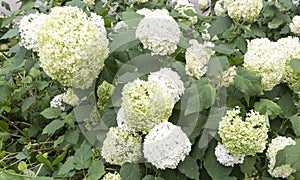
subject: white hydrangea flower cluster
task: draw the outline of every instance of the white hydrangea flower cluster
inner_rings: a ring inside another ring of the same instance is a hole
[[[235,109],[227,111],[225,116],[222,117],[222,121],[220,121],[219,126],[218,132],[222,140],[222,142],[226,150],[228,150],[232,155],[236,156],[249,155],[253,155],[263,152],[266,146],[267,140],[268,135],[267,134],[268,130],[266,122],[266,118],[264,115],[260,115],[259,113],[252,110],[247,114],[244,121],[240,115],[239,117],[240,111],[240,107],[236,107]]]
[[[121,31],[121,30],[125,30],[129,28],[129,26],[123,21],[118,22],[113,28],[113,31],[117,33]]]
[[[160,87],[166,91],[166,93],[170,94],[174,102],[174,104],[179,101],[181,95],[183,95],[184,91],[185,90],[184,85],[180,78],[180,77],[177,73],[173,71],[169,68],[161,68],[159,71],[150,73],[149,77],[148,75],[148,80],[151,81],[157,82],[158,83]]]
[[[224,7],[227,11],[229,16],[233,19],[238,20],[254,20],[260,13],[262,9],[263,5],[263,0],[224,0]]]
[[[103,147],[102,148],[101,153],[103,157],[108,163],[117,165],[121,165],[125,163],[126,162],[131,162],[129,163],[137,162],[142,156],[142,150],[141,152],[142,144],[142,137],[138,134],[137,133],[125,130],[119,127],[111,127],[108,132],[106,138],[103,143]]]
[[[131,128],[135,129],[136,131],[149,132],[155,125],[168,120],[171,115],[174,104],[171,94],[166,93],[165,94],[166,90],[161,88],[158,83],[154,81],[145,81],[137,79],[137,80],[128,83],[123,87],[122,96],[122,102],[121,106],[123,107],[124,113],[124,122]]]
[[[118,110],[117,117],[117,123],[118,127],[122,128],[123,129],[129,131],[135,131],[135,130],[129,127],[124,121],[125,117],[123,107],[122,107]]]
[[[150,13],[153,12],[153,11],[147,8],[143,8],[138,10],[137,9],[136,13],[141,15],[145,16]]]
[[[287,146],[294,145],[296,145],[296,143],[292,138],[288,137],[279,136],[273,139],[272,138],[271,144],[270,144],[268,149],[266,155],[269,161],[268,168],[269,168],[268,171],[270,174],[271,175],[276,178],[286,178],[290,175],[296,171],[288,164],[283,165],[279,167],[275,167],[276,162],[276,158],[277,152],[283,149]]]
[[[242,164],[244,160],[245,155],[238,156],[234,156],[229,153],[231,152],[229,152],[225,149],[224,145],[218,142],[218,144],[215,148],[215,155],[217,159],[217,161],[221,164],[225,166],[229,166],[233,167],[236,164]]]
[[[100,180],[121,180],[121,177],[119,173],[115,172],[116,173],[109,173],[105,174],[105,176]]]
[[[65,95],[65,93],[61,93],[63,94],[59,94],[54,97],[50,102],[50,107],[59,108],[63,111],[65,108],[62,102]]]
[[[174,9],[179,12],[182,16],[187,18],[190,20],[192,24],[196,24],[198,20],[197,16],[190,16],[186,15],[185,11],[192,10],[195,14],[196,12],[194,6],[194,5],[187,0],[178,0],[177,4],[175,5]],[[200,1],[199,2],[200,4]]]
[[[205,9],[209,4],[209,0],[198,0],[198,5],[200,10],[205,10]]]
[[[184,160],[191,150],[191,145],[192,145],[187,136],[181,129],[180,127],[173,124],[169,122],[164,122],[157,125],[146,135],[143,146],[144,157],[154,166],[159,169],[164,169],[168,168],[175,169],[179,163],[179,162]]]
[[[228,87],[233,84],[234,80],[234,77],[237,75],[236,68],[237,70],[236,66],[232,66],[230,67],[222,73],[221,84],[222,86],[227,87]]]
[[[227,11],[224,6],[224,0],[218,0],[215,4],[214,9],[215,13],[217,16],[221,16],[225,14]]]
[[[178,23],[170,16],[167,10],[163,9],[157,9],[152,12],[148,14],[146,14],[144,18],[140,21],[136,30],[136,36],[142,43],[145,49],[151,50],[152,55],[166,55],[174,53],[177,48],[177,44],[179,43],[180,37],[180,31]]]
[[[187,74],[196,78],[196,79],[200,79],[206,72],[207,70],[207,66],[206,66],[209,61],[211,57],[215,53],[212,49],[214,46],[214,44],[210,42],[206,42],[202,44],[200,43],[198,43],[198,41],[194,39],[193,39],[188,42],[193,46],[191,46],[186,50],[185,57],[186,61],[186,65],[185,69]]]
[[[264,90],[270,90],[276,85],[280,83],[283,76],[283,73],[285,69],[286,57],[284,52],[280,50],[280,48],[276,42],[272,42],[266,38],[262,38],[260,39],[255,39],[248,42],[248,49],[244,57],[244,67],[250,71],[255,73],[256,75],[261,76],[261,85]],[[268,50],[264,49],[268,46]]]
[[[99,31],[99,28],[89,21],[87,15],[80,9],[76,7],[64,6],[66,7],[56,7],[52,8],[51,12],[43,22],[38,32],[39,52],[41,66],[48,76],[59,81],[62,85],[85,89],[92,85],[93,79],[98,76],[104,65],[104,61],[108,55],[108,40],[105,35]]]
[[[38,52],[39,48],[37,32],[38,32],[42,23],[45,19],[47,16],[48,15],[37,13],[33,13],[35,14],[30,14],[25,16],[20,20],[19,25],[19,30],[21,39],[20,44],[22,46],[29,50],[31,50],[35,52]]]
[[[91,12],[90,15],[90,17],[88,19],[91,23],[95,25],[100,33],[106,36],[107,34],[104,24],[104,20],[103,20],[102,16],[100,16],[95,13]]]

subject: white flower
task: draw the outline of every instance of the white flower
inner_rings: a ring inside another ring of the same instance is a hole
[[[142,15],[146,16],[148,14],[152,12],[151,10],[147,8],[142,8],[144,9],[140,9],[136,11],[136,13]]]
[[[248,49],[244,57],[244,67],[250,71],[255,73],[256,75],[261,76],[261,85],[264,90],[270,90],[276,85],[280,83],[283,76],[284,71],[286,62],[286,57],[285,53],[281,50],[282,46],[278,47],[278,43],[269,41],[266,37],[261,39],[255,39],[248,42]]]
[[[173,100],[170,94],[166,93],[166,88],[160,87],[158,83],[154,81],[145,81],[137,79],[137,80],[128,83],[123,87],[122,96],[122,103],[121,105],[124,111],[124,122],[131,128],[137,131],[141,131],[144,133],[148,132],[156,125],[160,123],[168,120],[171,115],[174,104]]]
[[[185,56],[186,62],[186,67],[185,69],[187,74],[191,76],[193,76],[197,79],[199,79],[205,74],[207,70],[207,66],[206,66],[211,57],[215,52],[210,48],[214,47],[214,44],[209,42],[206,42],[203,44],[198,43],[197,40],[193,39],[188,42],[193,46],[191,46],[188,48],[187,48]]]
[[[296,142],[292,139],[289,137],[288,137],[279,136],[274,139],[272,139],[271,144],[270,144],[268,149],[266,155],[269,161],[268,168],[269,168],[268,172],[274,177],[277,178],[281,177],[282,178],[286,178],[290,175],[296,171],[288,164],[283,165],[279,167],[275,167],[276,161],[276,156],[278,151],[283,149],[287,146],[294,145],[296,145]]]
[[[218,142],[218,144],[215,148],[215,155],[217,159],[217,161],[221,164],[225,166],[232,166],[232,167],[236,164],[242,164],[244,160],[245,155],[238,156],[234,156],[228,152],[222,144]]]
[[[254,20],[259,14],[262,9],[263,5],[263,0],[224,0],[224,6],[227,11],[228,11],[228,15],[232,18],[238,20]]]
[[[117,33],[121,31],[121,30],[125,30],[129,28],[129,26],[123,21],[118,22],[113,28],[113,31]]]
[[[142,43],[145,49],[151,50],[151,55],[166,55],[174,53],[177,48],[177,44],[179,43],[180,37],[180,31],[179,26],[175,20],[169,15],[168,11],[164,9],[163,10],[157,9],[150,13],[145,15],[144,19],[141,20],[136,30],[136,36]]]
[[[46,14],[34,13],[36,14],[30,14],[25,16],[20,20],[19,29],[21,39],[20,44],[22,46],[29,50],[31,50],[31,49],[36,52],[39,50],[38,38],[37,34],[40,30],[40,26],[47,16]]]
[[[108,40],[103,33],[100,32],[98,27],[88,20],[87,15],[80,9],[76,7],[64,6],[66,7],[56,7],[52,8],[51,12],[43,22],[38,33],[39,47],[39,53],[41,66],[48,76],[58,81],[65,86],[73,86],[77,88],[85,89],[91,86],[95,78],[97,78],[104,65],[104,61],[108,55]]]
[[[59,94],[54,97],[51,101],[50,103],[50,107],[59,108],[63,111],[65,108],[66,107],[64,107],[62,102],[65,95],[65,93],[61,93],[63,94]]]
[[[160,71],[150,73],[149,77],[148,75],[148,80],[150,81],[154,81],[158,83],[162,89],[166,90],[166,93],[169,93],[173,99],[175,104],[178,100],[179,102],[180,97],[184,92],[185,89],[184,86],[183,82],[181,80],[179,75],[174,71],[173,71],[169,68],[163,68],[159,70]]]
[[[179,163],[179,162],[184,160],[191,150],[191,143],[188,138],[186,134],[182,131],[180,127],[173,124],[169,122],[164,122],[154,127],[146,136],[144,141],[143,148],[144,157],[154,166],[159,169],[164,169],[168,168],[175,169]]]
[[[118,110],[117,117],[117,121],[118,127],[119,127],[125,130],[130,131],[134,131],[134,129],[130,128],[124,121],[125,117],[124,115],[124,111],[122,107]]]
[[[208,5],[208,1],[210,0],[198,0],[198,5],[200,10],[205,10],[205,9]]]
[[[174,9],[179,12],[182,16],[188,18],[191,22],[192,24],[196,24],[198,20],[197,16],[188,16],[185,12],[189,10],[190,10],[196,13],[194,6],[194,5],[187,0],[178,0],[177,4],[175,5]],[[200,1],[197,2],[201,3]],[[200,7],[200,4],[199,5]]]
[[[141,150],[142,144],[142,137],[138,134],[133,132],[127,131],[121,128],[117,127],[112,127],[107,134],[106,138],[103,143],[103,148],[102,146],[101,154],[106,161],[111,164],[120,165],[125,164],[123,163],[128,162],[133,163],[138,161],[142,156]]]
[[[83,2],[84,2],[89,6],[87,7],[93,8],[93,7],[95,4],[95,0],[83,0]]]
[[[233,84],[234,78],[237,75],[236,68],[237,70],[236,66],[232,66],[230,67],[222,73],[221,84],[223,86],[228,87]]]
[[[297,35],[300,35],[300,16],[294,16],[291,23],[289,25],[291,32],[292,32]]]
[[[100,180],[121,180],[121,177],[119,173],[109,173],[105,174],[105,176]]]
[[[219,0],[215,3],[214,10],[217,16],[221,16],[225,14],[227,10],[224,8],[224,3],[223,5],[224,1],[223,3],[224,0]]]
[[[104,21],[102,17],[103,16],[100,16],[95,13],[91,12],[90,15],[90,17],[88,19],[90,22],[96,26],[99,32],[106,36],[107,33],[104,25]]]

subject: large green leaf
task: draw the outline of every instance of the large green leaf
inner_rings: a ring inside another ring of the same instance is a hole
[[[257,111],[261,114],[266,114],[272,116],[276,116],[281,114],[282,112],[281,108],[274,102],[268,99],[260,99],[260,101],[255,103],[255,105],[254,103],[255,111]]]
[[[19,30],[17,29],[11,29],[7,31],[0,39],[0,40],[5,39],[10,39],[19,35]]]
[[[297,110],[296,111],[296,107],[294,103],[293,99],[290,94],[286,94],[284,95],[279,99],[278,104],[281,108],[283,112],[284,116],[284,117],[289,118],[295,114]]]
[[[36,98],[34,95],[33,97],[29,97],[25,99],[22,105],[22,112],[26,111],[36,100]]]
[[[59,129],[63,127],[65,125],[65,121],[60,120],[56,119],[58,120],[55,120],[48,124],[43,130],[42,134],[47,134],[51,136],[53,134]]]
[[[89,167],[91,163],[92,153],[91,146],[84,142],[85,143],[82,143],[79,149],[77,149],[74,155],[74,160],[75,168],[78,170],[85,169]]]
[[[299,74],[300,70],[300,59],[292,59],[290,62],[291,67],[292,67],[294,72],[298,72]]]
[[[291,117],[290,120],[292,124],[292,127],[297,137],[299,137],[300,135],[300,116],[295,115]]]
[[[71,157],[68,157],[65,163],[59,168],[58,175],[64,175],[68,173],[75,168],[74,161],[75,163],[74,158],[74,156],[69,156]]]
[[[140,180],[141,176],[140,172],[140,168],[138,164],[130,163],[126,163],[124,164],[123,164],[120,170],[121,179],[124,180]]]
[[[297,170],[300,170],[300,139],[296,139],[296,145],[292,146],[288,146],[286,147],[282,150],[278,151],[277,155],[276,156],[276,162],[275,167],[278,167],[285,164],[289,164],[292,165],[293,168]]]
[[[226,16],[227,17],[219,17],[214,21],[212,22],[210,28],[209,26],[208,31],[211,37],[215,37],[214,36],[219,34],[223,32],[229,28],[231,27],[232,22],[230,18]]]
[[[98,161],[93,161],[88,170],[88,176],[87,180],[92,180],[101,179],[99,178],[105,174],[104,162],[100,160],[96,160]]]
[[[51,119],[56,118],[61,114],[61,110],[58,108],[53,108],[52,107],[44,109],[41,113],[41,115],[48,119]]]
[[[199,167],[196,160],[193,158],[189,156],[187,156],[184,161],[179,164],[178,166],[178,170],[182,173],[186,175],[188,177],[192,179],[199,180],[200,173],[199,172]]]

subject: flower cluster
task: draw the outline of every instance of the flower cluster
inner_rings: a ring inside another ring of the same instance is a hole
[[[274,177],[277,178],[281,177],[282,178],[286,178],[290,175],[296,171],[288,164],[285,164],[281,166],[277,167],[275,167],[276,161],[276,156],[278,151],[284,149],[286,146],[295,145],[296,143],[292,138],[288,137],[279,136],[274,139],[272,139],[271,144],[270,144],[268,149],[266,155],[269,161],[268,168],[269,168],[268,172]]]
[[[238,20],[254,20],[260,13],[263,7],[263,1],[261,0],[224,0],[224,7],[227,11],[229,16],[233,19]]]
[[[280,83],[283,76],[283,73],[285,69],[286,59],[285,53],[280,50],[276,42],[272,42],[266,38],[260,39],[255,39],[248,42],[248,49],[244,57],[244,67],[250,71],[262,77],[261,78],[261,85],[264,90],[270,90],[276,85]],[[265,47],[269,47],[266,52]]]
[[[80,100],[77,95],[76,95],[72,89],[73,88],[68,88],[68,89],[64,95],[63,99],[63,103],[64,102],[72,106],[76,106],[80,104]]]
[[[300,35],[300,16],[294,16],[291,23],[289,25],[291,32],[292,32],[297,35]]]
[[[65,95],[65,93],[61,93],[63,94],[59,94],[54,97],[50,102],[50,107],[59,108],[62,110],[64,110],[64,107],[62,102]]]
[[[182,16],[188,18],[191,22],[192,24],[196,24],[198,20],[197,16],[190,16],[186,15],[186,13],[185,12],[189,10],[194,11],[192,12],[196,13],[195,9],[193,4],[192,4],[187,0],[178,0],[177,4],[175,5],[174,9],[179,12]]]
[[[92,8],[95,4],[95,0],[83,0],[83,2],[85,2],[88,6],[88,7]]]
[[[142,139],[140,135],[136,133],[125,130],[119,127],[112,127],[107,134],[106,138],[103,143],[103,147],[102,148],[101,153],[103,157],[107,162],[112,164],[121,165],[125,163],[126,162],[136,162],[142,157],[142,153],[141,149],[142,145]]]
[[[97,95],[98,99],[97,101],[97,105],[99,112],[100,115],[102,116],[107,105],[109,100],[114,92],[114,88],[116,88],[111,84],[105,81],[104,80],[102,84],[98,86],[97,91]]]
[[[194,78],[199,79],[206,73],[207,69],[207,66],[206,66],[211,57],[215,53],[212,49],[213,46],[214,48],[214,44],[209,42],[206,42],[202,44],[200,43],[198,43],[198,41],[194,39],[193,39],[188,42],[192,45],[188,48],[187,48],[185,56],[186,62],[186,73],[191,76],[196,77]]]
[[[172,95],[164,92],[167,90],[161,88],[158,83],[154,81],[144,81],[138,79],[125,85],[122,92],[122,105],[124,112],[124,121],[129,127],[134,129],[138,131],[149,132],[155,125],[165,121],[170,117],[174,105]]]
[[[170,16],[167,10],[163,10],[157,9],[150,13],[145,15],[144,19],[141,20],[136,30],[136,36],[142,43],[145,49],[150,49],[153,55],[166,55],[174,53],[177,48],[177,45],[180,39],[180,31],[179,26],[175,20]]]
[[[175,169],[180,161],[184,160],[191,150],[191,144],[186,134],[182,131],[180,127],[173,124],[169,122],[165,122],[155,126],[146,136],[144,141],[143,148],[144,155],[147,160],[153,165],[157,168],[162,169],[168,168]]]
[[[51,12],[43,22],[38,32],[39,52],[41,66],[46,73],[48,75],[52,78],[57,80],[63,85],[68,86],[72,86],[83,89],[88,88],[99,74],[104,65],[104,61],[108,54],[108,40],[103,33],[100,32],[98,27],[88,20],[88,16],[83,11],[76,7],[64,6],[66,7],[56,7],[52,8]]]
[[[29,50],[33,49],[31,50],[37,52],[38,52],[39,48],[37,32],[38,32],[42,23],[45,19],[47,16],[48,15],[37,13],[33,14],[30,14],[25,16],[20,20],[19,25],[19,30],[21,39],[20,44],[22,46]]]
[[[215,148],[215,155],[217,159],[217,161],[221,164],[225,166],[232,166],[232,168],[235,164],[239,164],[243,163],[245,155],[238,156],[234,156],[230,154],[231,153],[227,151],[223,145],[224,144],[219,143],[218,144]]]
[[[233,84],[234,78],[237,75],[236,68],[237,70],[236,66],[232,66],[230,67],[222,73],[221,80],[221,85],[227,87],[228,87]]]
[[[119,173],[109,173],[105,174],[105,176],[100,180],[121,180],[121,177]]]
[[[252,110],[247,114],[244,121],[241,116],[239,116],[240,112],[240,108],[236,106],[236,108],[232,110],[228,110],[222,120],[219,124],[219,128],[218,132],[222,140],[223,146],[224,144],[225,149],[235,156],[250,155],[254,155],[257,153],[263,152],[266,146],[267,139],[268,135],[267,134],[268,130],[266,122],[266,118],[264,115],[260,115],[259,113]]]
[[[225,14],[227,10],[225,9],[224,4],[224,0],[218,0],[215,5],[214,8],[215,13],[217,16],[221,16]]]

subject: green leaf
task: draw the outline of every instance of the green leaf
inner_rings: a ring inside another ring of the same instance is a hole
[[[38,177],[32,178],[29,179],[31,180],[54,180],[54,178],[53,177],[39,176]]]
[[[17,29],[11,29],[7,31],[0,39],[0,40],[5,39],[10,39],[19,35],[19,30]]]
[[[46,126],[43,130],[42,134],[46,134],[50,135],[50,136],[54,134],[55,132],[56,131],[61,128],[65,125],[65,122],[61,120],[55,120],[53,121]]]
[[[50,160],[47,159],[48,153],[43,153],[45,154],[39,153],[41,154],[36,155],[36,158],[40,163],[44,163],[50,170],[54,171],[54,170],[50,161]]]
[[[93,180],[100,179],[100,177],[102,177],[105,173],[105,171],[104,162],[100,160],[96,161],[93,161],[91,165],[88,170],[88,176],[87,180]]]
[[[245,69],[246,68],[238,67],[236,73],[237,71],[237,74],[234,79],[234,86],[243,93],[247,96],[252,96],[262,94],[262,90],[260,84],[260,78],[258,77],[254,74]]]
[[[59,164],[62,160],[63,161],[67,154],[69,149],[71,146],[69,143],[68,145],[63,148],[64,152],[58,156],[57,157],[52,163],[52,166]]]
[[[18,170],[21,171],[25,171],[27,168],[27,166],[26,162],[22,161],[21,160],[18,164]]]
[[[214,49],[215,51],[220,53],[223,54],[229,55],[233,53],[234,53],[234,49],[233,49],[227,45],[223,44],[220,44],[214,47]]]
[[[231,172],[233,168],[224,166],[219,163],[216,158],[215,153],[216,142],[214,141],[212,142],[211,142],[206,152],[204,160],[204,167],[213,180],[217,179],[221,179],[220,180],[228,177]]]
[[[49,107],[51,108],[47,108],[41,112],[41,115],[48,119],[51,119],[56,118],[61,114],[61,110],[59,108],[55,108]]]
[[[67,6],[74,6],[79,8],[83,10],[86,10],[86,3],[82,2],[84,1],[78,0],[73,0],[66,3]]]
[[[280,115],[282,112],[281,108],[274,102],[270,100],[266,99],[260,99],[260,101],[255,103],[254,105],[255,109],[255,111],[257,111],[261,114],[265,114],[269,115],[274,116]]]
[[[290,62],[291,67],[292,67],[294,72],[300,72],[300,59],[292,59]]]
[[[152,175],[148,175],[144,177],[143,176],[142,180],[164,180],[164,178],[160,177],[156,177]]]
[[[297,110],[296,111],[296,107],[293,101],[293,99],[290,94],[286,94],[284,95],[279,99],[278,104],[281,108],[283,112],[284,116],[284,117],[289,118],[294,115]]]
[[[0,176],[0,180],[22,180],[24,179],[20,177],[19,174],[18,174],[13,170],[9,169],[6,171],[1,172]]]
[[[131,10],[126,10],[128,11],[125,11],[121,13],[123,21],[126,21],[124,22],[131,20],[142,19],[143,17],[144,16],[137,13],[136,12]]]
[[[58,175],[64,175],[68,173],[75,168],[74,161],[75,163],[74,158],[74,156],[69,156],[71,157],[68,157],[66,161],[60,168],[58,172]]]
[[[112,108],[106,108],[104,113],[101,119],[108,128],[117,126],[117,124],[116,119],[117,115],[114,109]]]
[[[254,24],[252,24],[250,29],[252,33],[258,37],[265,38],[266,36],[266,34],[264,32],[258,25]]]
[[[7,2],[3,1],[1,2],[1,6],[5,8],[6,10],[11,11],[10,6]]]
[[[120,170],[121,179],[124,180],[140,180],[141,177],[139,164],[130,163],[126,163],[124,164],[123,164]]]
[[[199,172],[199,166],[197,165],[197,161],[191,157],[189,156],[187,156],[183,162],[181,162],[178,166],[178,170],[182,173],[186,175],[188,177],[192,179],[199,180],[200,173]]]
[[[255,166],[256,161],[255,156],[247,156],[244,158],[244,162],[238,166],[240,167],[240,168],[243,173],[249,175],[253,174],[253,171],[254,173],[256,169]]]
[[[82,143],[79,149],[77,149],[74,155],[74,157],[75,169],[79,170],[88,168],[89,167],[91,163],[92,153],[91,146],[85,142],[83,143]]]
[[[299,137],[300,135],[300,116],[295,115],[291,117],[290,120],[292,124],[292,127],[297,137]]]
[[[279,3],[288,10],[291,9],[292,5],[293,5],[291,0],[279,0]]]
[[[22,105],[22,112],[26,111],[36,100],[36,98],[34,95],[33,97],[29,97],[25,99]]]
[[[111,53],[118,50],[120,48],[124,45],[128,44],[132,42],[137,45],[139,42],[139,40],[137,40],[134,29],[129,30],[123,31],[113,36],[113,40],[110,44],[109,49]]]
[[[232,22],[230,18],[226,16],[227,17],[220,17],[216,19],[216,20],[212,22],[210,28],[209,26],[208,31],[211,37],[215,37],[214,36],[219,34],[223,32],[231,27]]]
[[[277,152],[276,158],[276,162],[275,167],[278,167],[285,164],[289,164],[292,165],[293,168],[297,170],[300,170],[300,139],[296,139],[296,145],[288,146],[281,150]]]

